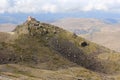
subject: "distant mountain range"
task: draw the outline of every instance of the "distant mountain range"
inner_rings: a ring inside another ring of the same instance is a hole
[[[92,18],[101,19],[105,20],[105,21],[110,23],[114,23],[118,22],[119,19],[120,21],[120,17],[119,13],[112,13],[102,12],[98,10],[93,10],[95,11],[80,12],[76,12],[72,11],[74,12],[59,13],[41,13],[43,12],[37,13],[28,13],[30,14],[26,13],[6,13],[2,14],[1,12],[0,17],[0,23],[9,23],[16,24],[20,24],[24,21],[26,20],[27,16],[33,16],[37,19],[43,22],[53,22],[57,20],[68,18]]]
[[[87,39],[94,42],[107,47],[114,50],[119,51],[120,51],[120,46],[119,46],[120,44],[117,42],[120,42],[120,36],[119,38],[120,34],[119,36],[120,30],[120,19],[103,19],[87,18],[65,18],[67,19],[62,19],[57,21],[51,24],[57,25],[55,26],[59,26],[65,29],[75,33],[81,36],[82,36]]]
[[[109,19],[103,19],[104,22],[110,24],[116,24],[120,23],[120,18],[115,18],[117,19],[111,18],[107,18]]]
[[[16,25],[15,24],[7,23],[5,24],[0,24],[0,32],[9,32],[13,31],[16,27]]]

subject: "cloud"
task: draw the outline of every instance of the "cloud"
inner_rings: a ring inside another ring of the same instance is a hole
[[[111,12],[120,12],[120,0],[46,0],[48,1],[44,0],[0,0],[0,13],[6,13],[4,12],[13,13],[49,13],[47,12],[54,13],[59,13],[68,12],[79,11],[77,12],[82,11],[88,11],[97,10]]]
[[[8,0],[0,0],[0,13],[4,13],[7,9],[9,5]]]
[[[46,4],[41,7],[44,12],[50,12],[54,13],[57,12],[57,6],[53,4]]]

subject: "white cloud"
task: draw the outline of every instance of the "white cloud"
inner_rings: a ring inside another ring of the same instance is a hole
[[[98,2],[95,1],[94,3],[94,0],[91,4],[91,2],[89,3],[85,6],[84,6],[82,10],[85,11],[98,10],[102,10],[107,11],[109,8],[106,4],[101,2],[100,4],[98,0]],[[99,4],[98,5],[98,3],[99,3]]]
[[[4,13],[7,9],[9,5],[8,0],[0,0],[0,13]]]
[[[57,6],[53,4],[46,4],[42,6],[42,10],[45,12],[50,12],[54,13],[57,12]]]
[[[61,12],[65,12],[80,11],[87,11],[98,10],[112,12],[120,12],[120,0],[46,0],[48,1],[44,0],[0,0],[0,13],[6,13],[4,12],[15,13],[20,13],[18,12],[25,13],[45,13],[49,12],[54,13],[59,12],[57,13]]]

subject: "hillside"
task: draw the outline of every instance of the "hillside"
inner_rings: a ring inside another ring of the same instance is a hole
[[[10,32],[16,28],[16,25],[15,24],[5,23],[4,24],[0,24],[0,32]]]
[[[103,20],[91,18],[66,18],[68,19],[63,19],[56,21],[53,23],[51,24],[58,26],[59,26],[67,30],[75,33],[83,37],[88,40],[89,40],[98,44],[106,47],[116,51],[120,52],[120,47],[118,42],[120,41],[119,35],[120,29],[120,25],[119,21],[120,21],[119,19],[103,19]]]
[[[19,80],[26,80],[24,79],[31,80],[111,80],[113,79],[118,80],[120,79],[119,75],[120,71],[120,62],[119,64],[120,58],[120,54],[113,51],[102,46],[100,46],[74,34],[56,26],[44,23],[42,23],[33,18],[29,17],[27,21],[26,22],[22,24],[17,26],[17,28],[12,32],[15,34],[8,33],[5,35],[12,35],[5,39],[5,41],[1,41],[0,44],[0,72],[1,74],[0,79],[4,80],[8,79]]]

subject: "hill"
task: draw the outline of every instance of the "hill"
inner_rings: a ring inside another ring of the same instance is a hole
[[[6,23],[4,24],[0,24],[0,32],[10,32],[16,28],[16,25],[14,24]]]
[[[11,33],[13,34],[9,33],[5,35],[10,35],[5,41],[1,41],[0,44],[0,70],[1,76],[0,78],[3,80],[10,79],[17,80],[15,79],[22,80],[20,79],[35,80],[111,80],[113,79],[118,80],[120,79],[119,75],[120,71],[120,64],[119,62],[120,58],[120,54],[116,52],[102,46],[100,46],[74,34],[56,26],[45,23],[38,21],[34,18],[29,17],[27,21],[26,22],[22,24],[17,26],[17,28]]]

